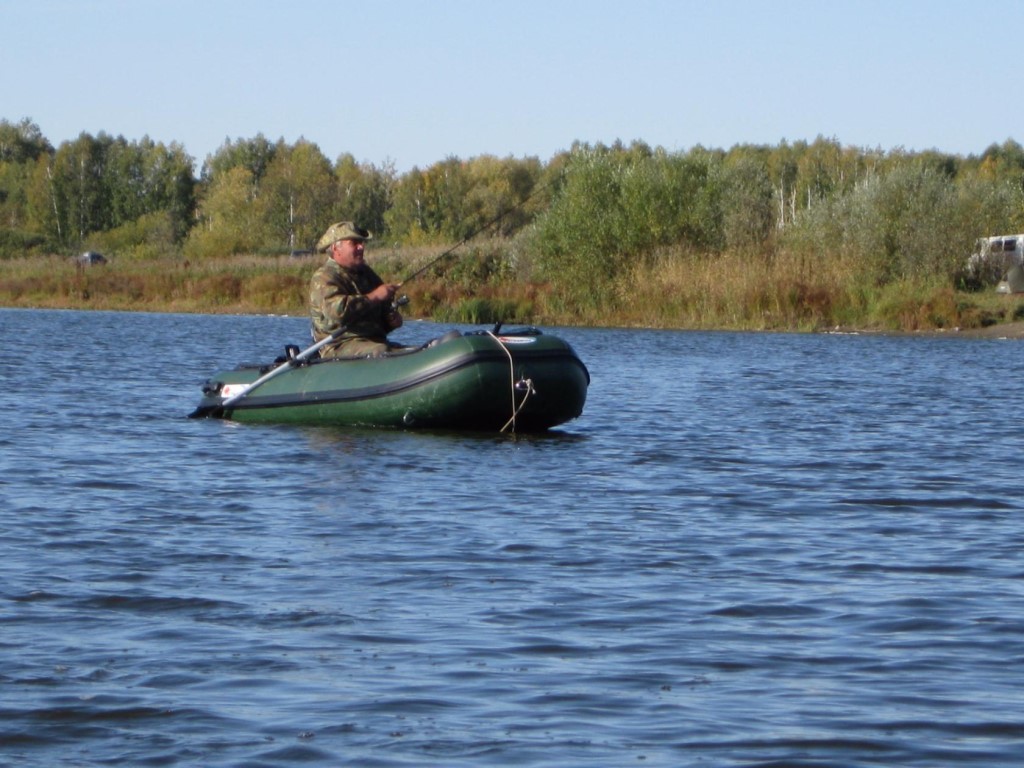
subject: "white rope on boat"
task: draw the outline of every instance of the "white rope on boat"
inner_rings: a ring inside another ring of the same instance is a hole
[[[525,386],[525,393],[522,400],[517,407],[515,394],[518,383],[515,380],[514,360],[506,345],[491,331],[487,331],[488,335],[494,339],[505,353],[508,358],[510,367],[510,390],[512,414],[510,418],[501,429],[500,432],[505,432],[511,425],[513,433],[515,430],[515,421],[518,414],[525,404],[531,394],[535,393],[532,380],[528,379],[523,379],[521,383]]]

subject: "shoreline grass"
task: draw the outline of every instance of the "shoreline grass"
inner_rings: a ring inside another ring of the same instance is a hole
[[[796,253],[744,254],[733,252],[711,256],[674,250],[661,251],[631,264],[596,297],[583,301],[555,285],[532,280],[527,266],[509,270],[499,246],[491,244],[435,265],[401,288],[411,299],[405,315],[444,322],[479,323],[505,322],[568,326],[635,327],[689,330],[816,332],[838,329],[899,332],[981,328],[1024,320],[1024,296],[957,291],[943,282],[902,281],[879,287],[869,284],[839,258],[824,256],[812,259]],[[115,260],[103,266],[79,267],[58,256],[0,260],[0,305],[8,307],[233,314],[306,315],[306,289],[321,257],[247,256],[191,262],[180,258],[160,260]],[[445,251],[442,247],[372,252],[368,258],[384,279],[400,281]]]

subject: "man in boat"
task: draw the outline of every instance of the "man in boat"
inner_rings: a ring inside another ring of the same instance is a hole
[[[403,320],[392,302],[398,285],[384,283],[364,260],[364,243],[372,238],[371,233],[350,222],[340,222],[331,225],[319,241],[317,251],[327,253],[328,259],[313,275],[310,285],[310,309],[314,341],[319,341],[343,328],[344,332],[320,350],[321,357],[376,357],[403,346],[388,341],[386,337],[391,331],[401,327]]]

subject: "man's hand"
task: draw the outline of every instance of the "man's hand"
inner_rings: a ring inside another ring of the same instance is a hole
[[[367,294],[367,298],[376,303],[389,302],[393,300],[395,294],[399,287],[397,284],[382,284]]]

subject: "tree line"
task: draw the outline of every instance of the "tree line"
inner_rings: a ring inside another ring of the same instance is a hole
[[[313,141],[273,142],[261,135],[225,141],[199,168],[182,145],[83,133],[54,147],[29,118],[0,121],[0,259],[37,254],[71,254],[89,247],[126,259],[169,257],[200,259],[246,254],[280,254],[311,249],[329,222],[349,218],[372,230],[380,242],[398,247],[455,243],[495,223],[493,234],[518,245],[507,250],[507,259],[527,261],[535,278],[569,284],[578,292],[595,296],[620,274],[629,257],[711,258],[728,252],[768,260],[781,251],[848,257],[877,283],[933,275],[962,280],[961,267],[978,236],[1024,231],[1024,148],[1011,138],[970,156],[849,147],[832,138],[715,149],[699,146],[676,153],[638,141],[608,145],[577,144],[549,159],[482,156],[466,159],[451,157],[398,174],[393,165],[359,162],[348,152],[331,161]]]
[[[194,172],[195,163],[181,145],[85,133],[54,148],[34,123],[26,119],[16,123],[0,119],[0,258],[37,253],[72,253],[87,247],[103,248],[128,258],[181,254],[187,257],[219,257],[246,253],[271,254],[312,248],[328,224],[339,219],[353,219],[390,243],[416,245],[460,240],[497,218],[499,235],[511,235],[531,221],[539,209],[524,204],[548,170],[537,158],[516,159],[485,156],[465,161],[451,157],[426,168],[398,174],[390,161],[381,165],[359,162],[348,152],[331,162],[312,141],[272,142],[262,136],[227,141]]]

